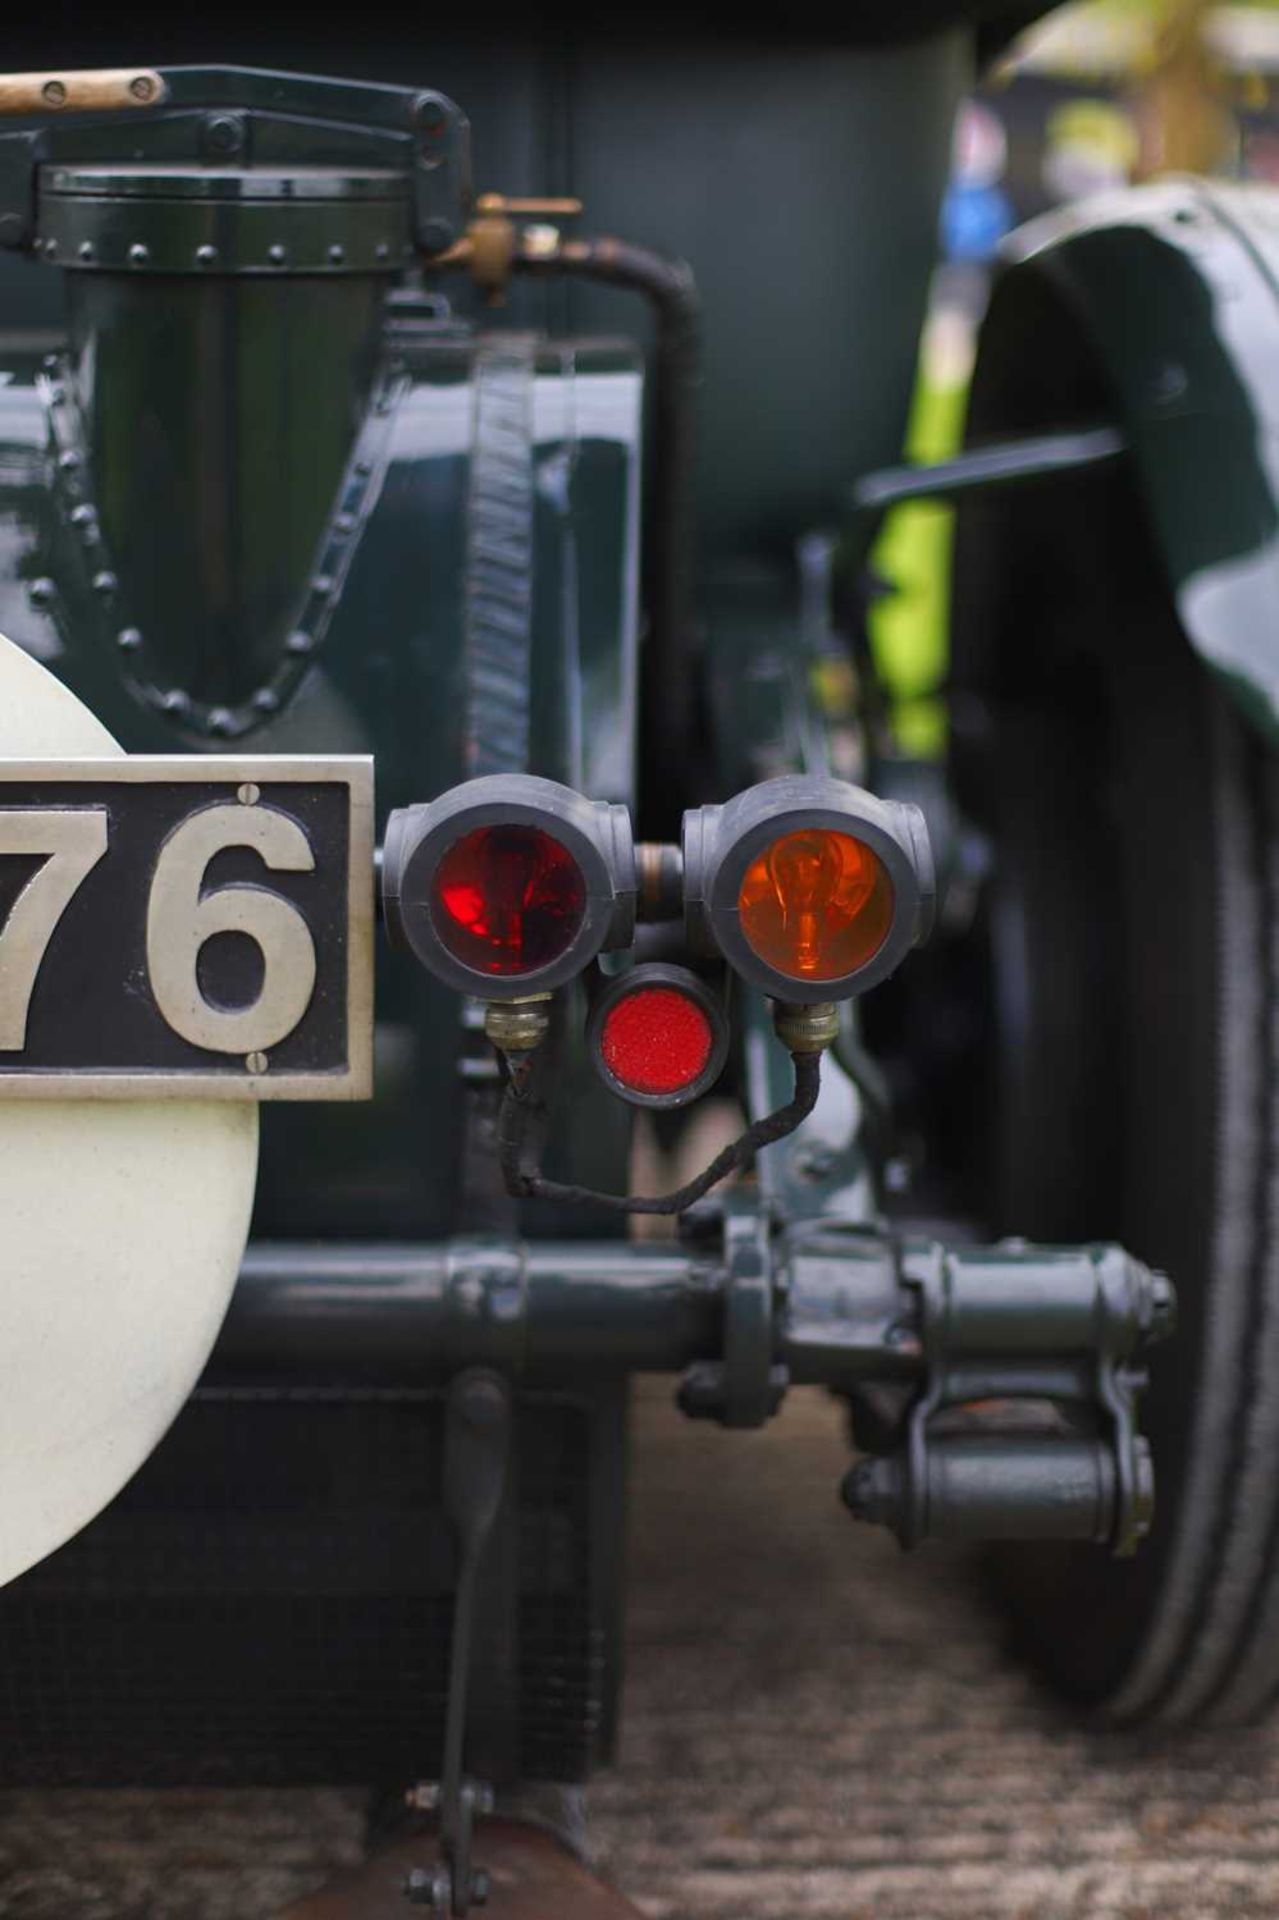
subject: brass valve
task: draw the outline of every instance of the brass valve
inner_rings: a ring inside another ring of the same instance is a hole
[[[434,266],[467,265],[475,282],[495,305],[502,300],[517,256],[521,253],[544,258],[554,255],[560,244],[559,228],[538,224],[520,232],[515,217],[570,218],[582,214],[582,201],[569,197],[510,197],[491,192],[477,196],[474,216],[465,235],[457,244],[431,262]]]

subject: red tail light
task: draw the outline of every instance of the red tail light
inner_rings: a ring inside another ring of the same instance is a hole
[[[446,984],[489,1001],[515,999],[556,988],[584,971],[604,947],[629,944],[636,910],[634,853],[628,815],[623,807],[589,800],[551,781],[529,775],[492,775],[457,786],[426,805],[393,811],[388,821],[382,859],[382,894],[387,931]]]
[[[662,963],[643,964],[607,984],[595,1002],[588,1027],[588,1039],[598,1072],[612,1090],[636,1104],[664,1107],[681,1106],[698,1097],[720,1076],[727,1048],[727,1027],[722,1002],[709,985],[688,969]]]
[[[523,975],[549,966],[570,948],[580,932],[586,906],[586,883],[580,867],[562,844],[540,828],[524,825],[495,825],[476,829],[454,842],[439,862],[432,884],[431,915],[442,944],[459,963],[485,973],[502,976]]]

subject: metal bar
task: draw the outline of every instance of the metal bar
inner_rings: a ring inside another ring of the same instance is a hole
[[[966,451],[952,459],[927,466],[888,469],[862,476],[852,487],[853,506],[858,513],[878,513],[905,501],[920,499],[952,499],[956,496],[1042,478],[1053,478],[1110,463],[1128,451],[1128,440],[1119,428],[1107,425],[1085,430],[1038,435]]]
[[[479,1238],[426,1245],[257,1242],[250,1246],[213,1362],[214,1375],[257,1373],[413,1382],[479,1363],[515,1370],[599,1367],[607,1371],[678,1371],[694,1359],[718,1354],[721,1342],[722,1282],[715,1265],[676,1246],[643,1246],[622,1241],[543,1243]]]

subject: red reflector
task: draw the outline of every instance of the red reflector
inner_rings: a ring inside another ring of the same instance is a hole
[[[715,1040],[711,1022],[703,1008],[685,994],[667,986],[652,986],[623,996],[607,1011],[599,1044],[604,1062],[617,1081],[637,1094],[671,1095],[693,1084],[707,1068]]]
[[[432,917],[440,942],[457,961],[482,973],[506,976],[534,972],[564,955],[581,928],[586,908],[586,886],[580,867],[561,843],[539,828],[520,824],[497,824],[476,829],[455,841],[439,862],[432,885]]]

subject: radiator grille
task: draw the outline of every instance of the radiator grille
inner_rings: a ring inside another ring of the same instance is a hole
[[[440,1505],[442,1402],[435,1392],[230,1389],[198,1393],[150,1461],[107,1511],[69,1545],[0,1593],[0,1782],[7,1784],[263,1784],[382,1781],[434,1774],[441,1744],[455,1564]],[[589,1399],[527,1395],[519,1405],[512,1505],[491,1559],[485,1630],[491,1633],[477,1687],[473,1765],[528,1778],[582,1779],[603,1753],[611,1726],[617,1638],[614,1530],[598,1519],[622,1508],[619,1398],[607,1394]]]

